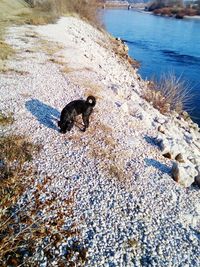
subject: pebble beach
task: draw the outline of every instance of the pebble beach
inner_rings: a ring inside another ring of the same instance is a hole
[[[63,17],[55,24],[40,26],[14,26],[8,29],[6,40],[16,51],[15,57],[7,61],[8,72],[0,74],[1,101],[0,110],[13,113],[15,120],[8,130],[27,136],[32,142],[41,146],[41,150],[26,167],[32,166],[36,171],[32,176],[33,184],[28,187],[18,202],[18,209],[24,209],[27,213],[35,206],[36,195],[42,205],[37,209],[36,220],[40,219],[48,230],[58,231],[57,225],[66,231],[74,233],[53,242],[48,234],[39,242],[32,256],[27,252],[23,256],[29,261],[23,266],[77,266],[100,267],[118,267],[147,266],[172,267],[200,266],[200,188],[192,184],[194,177],[187,187],[174,181],[171,174],[175,155],[181,152],[195,177],[200,175],[200,135],[198,126],[192,122],[183,120],[177,115],[163,115],[141,96],[148,83],[142,80],[135,69],[116,54],[112,47],[111,38],[106,32],[97,29],[81,19],[74,17]],[[90,125],[86,132],[79,131],[82,120],[78,118],[76,125],[69,133],[61,134],[57,125],[62,108],[71,101],[77,99],[86,99],[88,95],[95,95],[97,102],[90,120]],[[163,153],[168,153],[168,148],[175,152],[172,159],[164,158]],[[162,126],[164,134],[158,131],[158,126]],[[1,128],[5,135],[8,129]],[[159,146],[159,142],[163,142],[163,149]],[[52,229],[52,222],[56,223]],[[48,246],[48,253],[44,252]]]

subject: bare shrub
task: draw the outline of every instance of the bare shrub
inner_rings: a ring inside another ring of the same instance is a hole
[[[147,90],[145,90],[143,97],[162,113],[167,113],[173,110],[174,110],[179,113],[181,113],[184,109],[188,108],[190,103],[191,97],[190,88],[185,81],[182,80],[181,77],[176,77],[174,74],[170,73],[171,74],[163,75],[160,80],[161,81],[157,81],[149,82]]]

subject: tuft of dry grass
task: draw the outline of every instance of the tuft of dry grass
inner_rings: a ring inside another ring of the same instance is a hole
[[[1,111],[0,112],[0,125],[2,126],[6,126],[12,124],[14,121],[13,113],[10,112],[6,114]]]
[[[49,61],[56,64],[61,65],[63,66],[65,63],[65,62],[55,58],[51,58],[47,61]]]
[[[144,93],[143,98],[149,102],[153,107],[157,109],[163,114],[169,113],[170,111],[170,105],[167,101],[165,97],[163,95],[161,91],[157,91],[157,90],[151,88],[147,88]]]
[[[32,154],[33,150],[39,150],[39,147],[34,145],[30,142],[26,140],[24,136],[20,136],[11,134],[12,135],[5,136],[1,136],[0,139],[0,150],[1,172],[1,179],[8,178],[13,176],[17,173],[21,171],[22,167],[22,166],[26,161],[30,161],[32,158]],[[12,120],[12,118],[10,119],[6,119],[8,120]]]
[[[50,56],[52,56],[56,54],[58,52],[63,49],[63,46],[57,43],[52,41],[50,42],[46,40],[42,39],[43,40],[39,40],[38,44],[40,45],[36,48],[36,51],[41,51],[45,53]]]
[[[171,74],[163,75],[160,80],[161,81],[153,81],[148,83],[148,88],[144,91],[143,98],[147,100],[149,102],[157,109],[162,113],[164,114],[174,110],[179,113],[181,113],[184,109],[189,107],[190,102],[191,98],[190,87],[179,76],[178,79],[175,75],[170,73]]]
[[[12,68],[6,67],[5,65],[2,67],[0,67],[0,73],[7,74],[14,74],[14,73],[22,76],[25,75],[29,74],[29,72],[25,71],[19,70]]]
[[[75,84],[80,85],[85,88],[85,92],[84,94],[86,98],[88,95],[92,95],[96,97],[97,99],[101,99],[102,86],[96,83],[95,83],[89,79],[85,78],[84,80],[82,79],[79,80],[78,83],[76,81]]]
[[[66,74],[70,73],[75,71],[76,70],[67,66],[63,66],[65,67],[62,67],[61,72],[65,73]]]
[[[10,56],[14,54],[14,51],[12,47],[5,42],[4,41],[0,41],[0,60],[5,60],[9,58]]]

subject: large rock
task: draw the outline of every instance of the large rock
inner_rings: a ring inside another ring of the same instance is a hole
[[[198,174],[198,173],[194,165],[189,161],[183,163],[175,162],[173,163],[172,170],[172,178],[177,182],[185,187],[188,187],[194,182],[195,178]]]
[[[196,169],[198,173],[196,177],[195,178],[195,182],[200,188],[200,167],[199,165]]]
[[[168,153],[171,154],[171,158],[175,158],[179,153],[185,154],[184,147],[181,146],[177,140],[172,137],[167,137],[163,134],[158,133],[157,140],[158,141],[163,155]]]

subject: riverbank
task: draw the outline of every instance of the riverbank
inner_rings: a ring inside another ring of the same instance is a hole
[[[151,11],[146,11],[144,7],[140,7],[140,5],[135,4],[135,5],[130,7],[129,9],[128,6],[129,5],[120,5],[114,4],[116,5],[107,5],[102,8],[107,9],[128,9],[130,12],[131,10],[134,11],[141,12],[145,14],[148,14],[158,16],[171,18],[178,19],[174,16],[176,15],[170,15],[164,14],[158,13],[160,12],[155,13]],[[187,16],[189,15],[185,15],[180,19],[190,19],[199,20],[200,18],[200,16],[199,15],[195,15]]]
[[[8,129],[15,133],[28,136],[32,142],[41,146],[41,151],[25,168],[31,167],[36,171],[32,174],[33,183],[28,185],[24,194],[18,200],[16,207],[30,217],[36,209],[32,224],[41,226],[39,232],[35,250],[31,251],[29,244],[25,242],[23,249],[19,251],[21,260],[20,264],[47,266],[68,266],[72,265],[97,267],[112,266],[139,266],[152,265],[161,266],[200,265],[200,241],[199,237],[200,225],[200,191],[198,185],[192,185],[196,177],[200,176],[199,127],[190,120],[187,120],[177,114],[163,115],[149,103],[143,99],[144,92],[148,87],[148,83],[142,80],[136,71],[120,54],[115,41],[106,33],[98,30],[78,18],[69,17],[60,19],[57,23],[43,26],[32,26],[28,25],[11,27],[7,33],[6,42],[16,50],[16,57],[6,62],[6,68],[1,75],[0,84],[2,97],[0,109],[14,114],[14,124]],[[60,134],[57,124],[62,108],[72,100],[86,97],[91,94],[97,98],[97,104],[91,117],[89,129],[84,133],[80,131],[79,126],[82,122],[81,118],[71,132],[64,135]],[[14,208],[12,213],[21,229],[26,226],[26,220]],[[177,178],[177,183],[172,178],[172,168],[175,164],[182,179]],[[180,162],[174,159],[181,152],[185,162]],[[164,157],[167,153],[171,154],[171,159]],[[2,131],[6,134],[7,128],[2,127]]]

